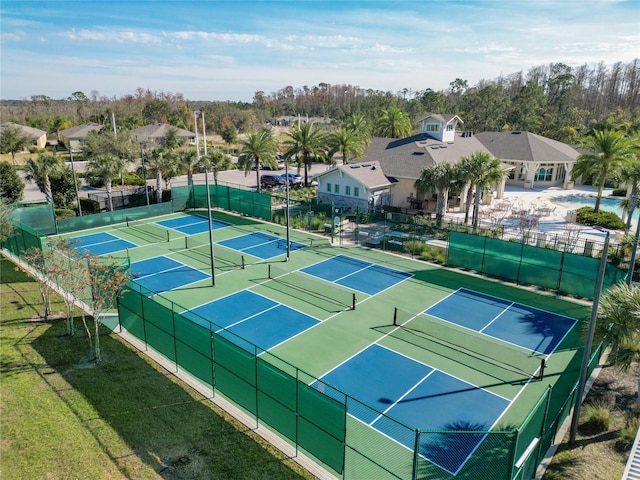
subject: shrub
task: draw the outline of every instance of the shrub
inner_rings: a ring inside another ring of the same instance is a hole
[[[140,186],[144,185],[144,181],[142,177],[136,173],[134,172],[126,172],[123,176],[124,184],[127,185],[136,186]]]
[[[626,419],[625,427],[618,432],[618,437],[615,444],[616,449],[621,452],[628,451],[634,443],[635,439],[640,423],[640,418],[636,416],[632,416]]]
[[[621,218],[612,212],[604,211],[594,212],[593,207],[588,206],[577,209],[577,222],[586,225],[594,225],[613,230],[623,229],[625,225]]]
[[[55,208],[54,210],[57,219],[62,219],[74,217],[76,216],[76,212],[74,210],[70,209],[59,208]]]
[[[615,196],[623,197],[626,196],[627,192],[627,189],[625,188],[617,188],[613,190],[612,195]]]
[[[80,197],[80,204],[82,209],[83,215],[88,214],[93,214],[100,213],[100,205],[98,201],[84,197]]]
[[[417,240],[410,240],[404,243],[404,251],[409,254],[413,254],[417,256],[422,256],[422,253],[429,247],[424,242]]]
[[[595,401],[595,402],[584,405],[581,414],[581,420],[580,431],[586,435],[592,435],[606,431],[609,429],[611,413],[607,405],[603,402],[599,401]]]

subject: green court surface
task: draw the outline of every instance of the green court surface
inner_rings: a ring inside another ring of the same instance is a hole
[[[408,410],[411,389],[404,394],[388,393],[389,412],[378,406],[371,407],[377,415],[405,415],[399,420],[410,431],[418,431],[419,441],[405,440],[380,426],[346,404],[346,447],[340,461],[306,448],[319,463],[338,476],[357,478],[358,472],[369,472],[379,478],[488,478],[494,468],[482,461],[490,451],[502,453],[498,478],[513,478],[520,467],[514,466],[534,438],[544,437],[552,422],[563,413],[580,369],[583,324],[590,311],[582,304],[405,257],[359,247],[332,246],[326,238],[294,230],[289,237],[297,246],[285,262],[286,231],[280,226],[216,211],[214,237],[215,287],[211,278],[209,232],[188,234],[194,212],[174,214],[147,220],[140,230],[123,224],[64,235],[86,241],[102,231],[117,237],[114,248],[127,248],[113,253],[129,255],[134,279],[144,286],[143,293],[188,319],[188,311],[210,312],[211,332],[240,336],[249,342],[231,341],[270,363],[272,357],[305,373],[305,383],[325,394],[324,384],[315,380],[330,376],[374,345],[433,371],[501,401],[506,406],[488,414],[489,421],[476,430],[507,432],[499,442],[476,435],[469,446],[457,446],[459,459],[449,462],[437,440],[429,438],[421,419],[430,404],[415,398],[416,410]],[[303,328],[271,338],[281,318],[266,307],[259,312],[270,330],[261,332],[259,322],[242,330],[226,321],[235,314],[232,295],[248,291],[269,303],[312,320]],[[332,398],[340,400],[342,393],[354,403],[370,404],[369,390],[385,389],[378,384],[406,374],[400,364],[389,364],[389,377],[376,378],[375,372],[364,386],[355,370],[351,389],[349,377],[341,385],[326,384],[338,393]],[[472,399],[457,392],[443,392],[453,399]],[[484,315],[488,318],[476,329],[469,325]],[[155,222],[188,226],[182,229],[166,228]],[[448,415],[440,404],[430,416]],[[542,381],[538,378],[541,360],[547,362]],[[554,335],[552,343],[536,349],[538,341],[545,342]],[[415,457],[411,453],[415,444],[421,445]],[[466,419],[450,417],[450,424]],[[502,312],[515,312],[513,319]],[[452,430],[473,430],[468,426]]]

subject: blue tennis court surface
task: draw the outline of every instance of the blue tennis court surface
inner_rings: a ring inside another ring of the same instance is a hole
[[[317,319],[250,291],[245,290],[200,306],[183,313],[184,317],[210,329],[209,323],[205,319],[213,323],[212,328],[219,328],[218,333],[239,346],[254,353],[254,344],[265,350],[269,349],[295,336],[319,323]]]
[[[160,221],[155,223],[164,227],[173,229],[187,235],[192,235],[207,232],[208,230],[208,218],[198,215],[191,215]],[[212,219],[212,230],[214,230],[227,227],[233,225],[227,222]]]
[[[269,259],[286,253],[286,239],[265,233],[261,232],[254,232],[249,234],[243,235],[218,242],[217,243],[231,249],[243,252],[262,259]],[[307,247],[305,244],[291,241],[290,250],[292,251]]]
[[[365,403],[349,402],[348,413],[385,434],[410,449],[414,448],[415,436],[402,428],[381,413],[406,424],[420,429],[436,431],[459,430],[469,431],[490,430],[510,404],[508,400],[481,388],[458,379],[434,368],[381,346],[373,344],[325,375],[313,386],[344,403],[344,396],[334,388],[347,392],[358,392],[358,400]],[[485,435],[478,433],[448,434],[421,435],[420,455],[450,473],[455,475],[482,441]]]
[[[87,251],[94,255],[103,255],[137,247],[138,245],[115,236],[109,233],[103,232],[75,237],[70,238],[72,245],[78,252],[81,255]]]
[[[460,289],[425,311],[425,313],[441,319],[525,348],[533,352],[551,354],[557,347],[577,321],[574,319],[466,289]],[[473,315],[468,314],[473,311]]]
[[[154,292],[158,293],[184,287],[193,283],[200,281],[209,277],[209,275],[198,270],[176,261],[163,256],[160,256],[137,262],[131,263],[131,269],[133,280],[140,285]]]
[[[300,271],[370,295],[374,295],[395,285],[411,277],[413,274],[343,255],[338,255],[305,268]]]

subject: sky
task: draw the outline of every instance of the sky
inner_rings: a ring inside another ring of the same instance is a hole
[[[181,93],[188,100],[251,101],[258,90],[268,95],[289,86],[299,88],[323,84],[343,84],[391,92],[446,89],[457,77],[467,81],[469,85],[555,62],[576,66],[586,64],[628,62],[640,57],[640,0],[534,0],[310,1],[225,1],[203,0],[177,1],[64,1],[2,0],[0,7],[0,99],[27,99],[36,94],[58,99],[66,98],[76,91],[117,99],[140,88],[154,92]]]

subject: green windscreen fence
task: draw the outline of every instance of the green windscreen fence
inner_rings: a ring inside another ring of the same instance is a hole
[[[173,213],[172,204],[168,202],[163,203],[107,212],[64,219],[58,221],[58,229],[59,233],[65,233],[126,222],[127,218],[132,219],[138,219],[147,218]]]
[[[514,242],[460,232],[450,232],[447,264],[473,270],[486,274],[520,283],[530,284],[590,299],[593,297],[601,259]],[[624,279],[625,273],[608,263],[605,273],[603,288],[607,288]]]
[[[271,197],[270,195],[228,186],[227,185],[209,185],[209,190],[211,206],[241,213],[249,215],[267,220],[271,220]],[[192,193],[189,205],[192,208],[207,208],[207,191],[205,185],[195,185],[191,187],[185,186],[173,188],[172,192],[177,189],[187,189],[192,188]],[[186,194],[181,191],[179,194],[183,198]]]
[[[320,462],[340,475],[344,468],[346,424],[346,404],[326,395],[310,385],[315,379],[306,375],[306,381],[301,381],[299,370],[247,341],[215,326],[203,318],[196,323],[182,316],[183,308],[146,290],[130,281],[119,300],[118,308],[121,327],[176,364],[177,368],[188,372],[264,424]]]
[[[14,209],[11,213],[11,217],[14,221],[30,227],[40,232],[44,235],[53,235],[57,233],[55,215],[53,205],[49,203],[43,204],[26,204]]]
[[[12,234],[2,243],[2,247],[18,257],[22,257],[31,249],[42,250],[42,240],[43,234],[25,224],[16,221]]]

